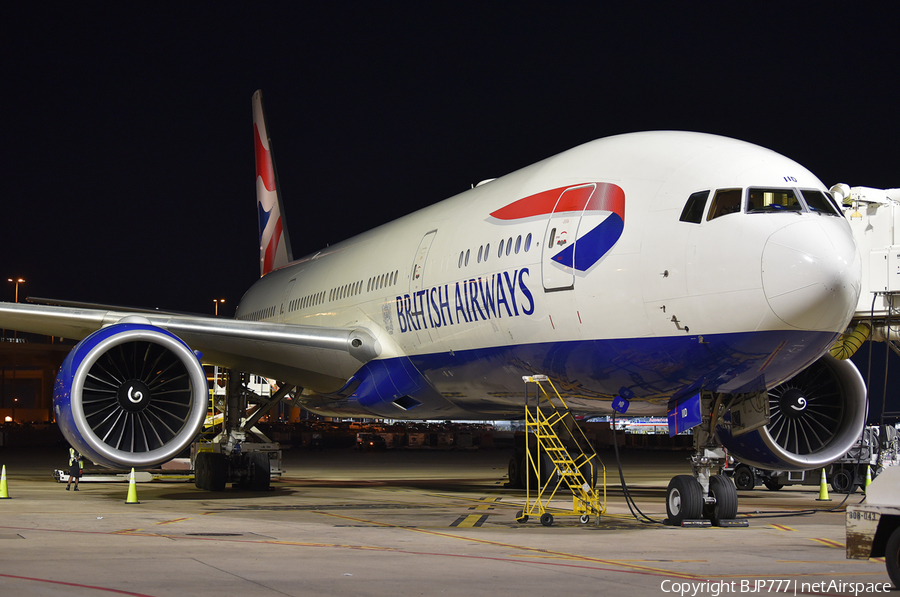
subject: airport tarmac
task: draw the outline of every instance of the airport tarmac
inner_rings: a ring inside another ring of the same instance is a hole
[[[603,453],[608,485],[608,515],[582,526],[575,517],[558,517],[551,528],[537,522],[517,523],[514,516],[525,504],[525,491],[505,488],[508,451],[394,451],[362,453],[351,450],[285,451],[284,476],[262,495],[231,488],[219,494],[196,489],[191,482],[157,482],[137,484],[138,504],[126,504],[128,483],[83,483],[79,492],[68,491],[50,475],[66,461],[66,447],[35,450],[0,448],[0,464],[6,464],[10,499],[0,502],[0,594],[20,597],[76,595],[92,596],[353,595],[507,595],[604,594],[637,596],[674,594],[711,595],[786,593],[824,595],[867,594],[889,582],[883,560],[859,561],[844,559],[844,513],[823,511],[801,516],[786,516],[794,512],[839,506],[842,496],[831,493],[832,503],[817,502],[818,488],[797,486],[774,492],[763,489],[740,492],[739,516],[749,521],[747,528],[679,528],[636,522],[623,499],[613,453]],[[622,453],[625,478],[640,509],[653,519],[665,519],[664,489],[672,475],[690,472],[686,452],[630,451]],[[858,503],[864,495],[856,492],[846,504]],[[571,509],[571,499],[561,498],[558,505]]]

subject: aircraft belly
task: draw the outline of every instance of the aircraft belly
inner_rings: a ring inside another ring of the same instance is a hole
[[[609,411],[609,403],[615,395],[632,395],[634,400],[657,404],[662,413],[670,397],[700,387],[716,391],[741,391],[751,386],[761,389],[781,381],[801,364],[814,360],[833,339],[833,335],[801,332],[770,332],[758,334],[725,334],[706,337],[701,345],[697,336],[580,341],[519,346],[508,350],[488,349],[453,356],[458,364],[442,367],[432,359],[413,360],[425,375],[434,380],[437,390],[453,395],[459,405],[467,404],[474,398],[491,402],[520,404],[520,400],[509,400],[510,396],[522,396],[522,375],[548,374],[562,394],[578,398],[601,411]],[[454,384],[454,379],[479,380],[466,384]]]
[[[711,335],[700,341],[697,336],[576,341],[495,347],[430,354],[374,361],[363,368],[372,373],[372,381],[363,381],[350,396],[320,396],[308,406],[372,416],[413,419],[447,418],[466,419],[519,419],[523,403],[523,375],[547,374],[571,407],[586,414],[611,413],[611,400],[617,395],[629,397],[637,414],[666,414],[669,398],[703,389],[733,393],[763,390],[783,381],[815,359],[832,342],[834,335],[826,332],[776,331]]]

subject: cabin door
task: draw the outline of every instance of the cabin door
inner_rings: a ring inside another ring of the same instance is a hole
[[[542,249],[542,273],[543,287],[545,291],[558,291],[574,289],[574,254],[579,225],[585,208],[597,185],[590,184],[566,189],[560,196],[551,214],[545,231]],[[565,259],[564,254],[573,256]]]
[[[297,278],[292,278],[287,284],[283,294],[277,319],[280,322],[285,322],[287,314],[290,310],[290,306],[289,303],[292,290]]]
[[[410,295],[415,297],[415,292],[424,289],[424,270],[426,262],[431,246],[436,235],[437,230],[433,230],[426,233],[421,240],[415,255],[410,276]]]

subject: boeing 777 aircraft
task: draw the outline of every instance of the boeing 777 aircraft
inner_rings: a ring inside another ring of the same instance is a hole
[[[735,515],[738,497],[731,483],[710,483],[710,473],[723,463],[721,445],[741,461],[778,469],[812,469],[833,461],[853,444],[865,422],[865,385],[852,363],[823,356],[849,323],[860,293],[860,256],[846,220],[824,185],[802,165],[763,147],[715,135],[674,131],[625,134],[589,142],[301,258],[292,258],[259,91],[253,98],[261,277],[242,297],[234,320],[67,304],[0,304],[0,325],[10,329],[80,339],[60,370],[54,401],[56,417],[68,441],[93,461],[114,467],[148,467],[173,457],[195,438],[207,413],[207,383],[200,361],[279,380],[310,411],[326,415],[421,419],[521,419],[523,376],[545,374],[559,387],[572,410],[587,414],[611,414],[613,400],[630,414],[671,415],[674,424],[697,424],[704,441],[695,444],[694,477],[672,479],[667,506],[672,520],[698,518],[717,502],[725,519]]]

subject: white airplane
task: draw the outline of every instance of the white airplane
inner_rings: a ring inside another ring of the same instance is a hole
[[[587,414],[611,413],[614,399],[632,415],[670,415],[673,425],[700,423],[692,476],[673,478],[667,505],[672,521],[699,517],[718,502],[720,519],[735,516],[738,498],[732,484],[710,483],[710,466],[722,467],[721,444],[742,461],[769,468],[810,469],[834,460],[851,446],[865,423],[865,387],[853,363],[822,357],[848,325],[860,294],[860,256],[846,220],[824,185],[802,165],[762,147],[716,135],[671,131],[620,135],[589,142],[297,260],[292,258],[261,100],[258,91],[253,98],[260,239],[260,279],[243,295],[234,320],[66,304],[0,304],[0,325],[10,329],[80,339],[60,370],[54,403],[57,420],[70,443],[95,462],[115,467],[146,467],[172,458],[195,438],[207,411],[207,382],[199,361],[261,375],[295,387],[306,410],[327,415],[420,419],[522,419],[523,376],[544,374],[554,381],[573,410]]]

